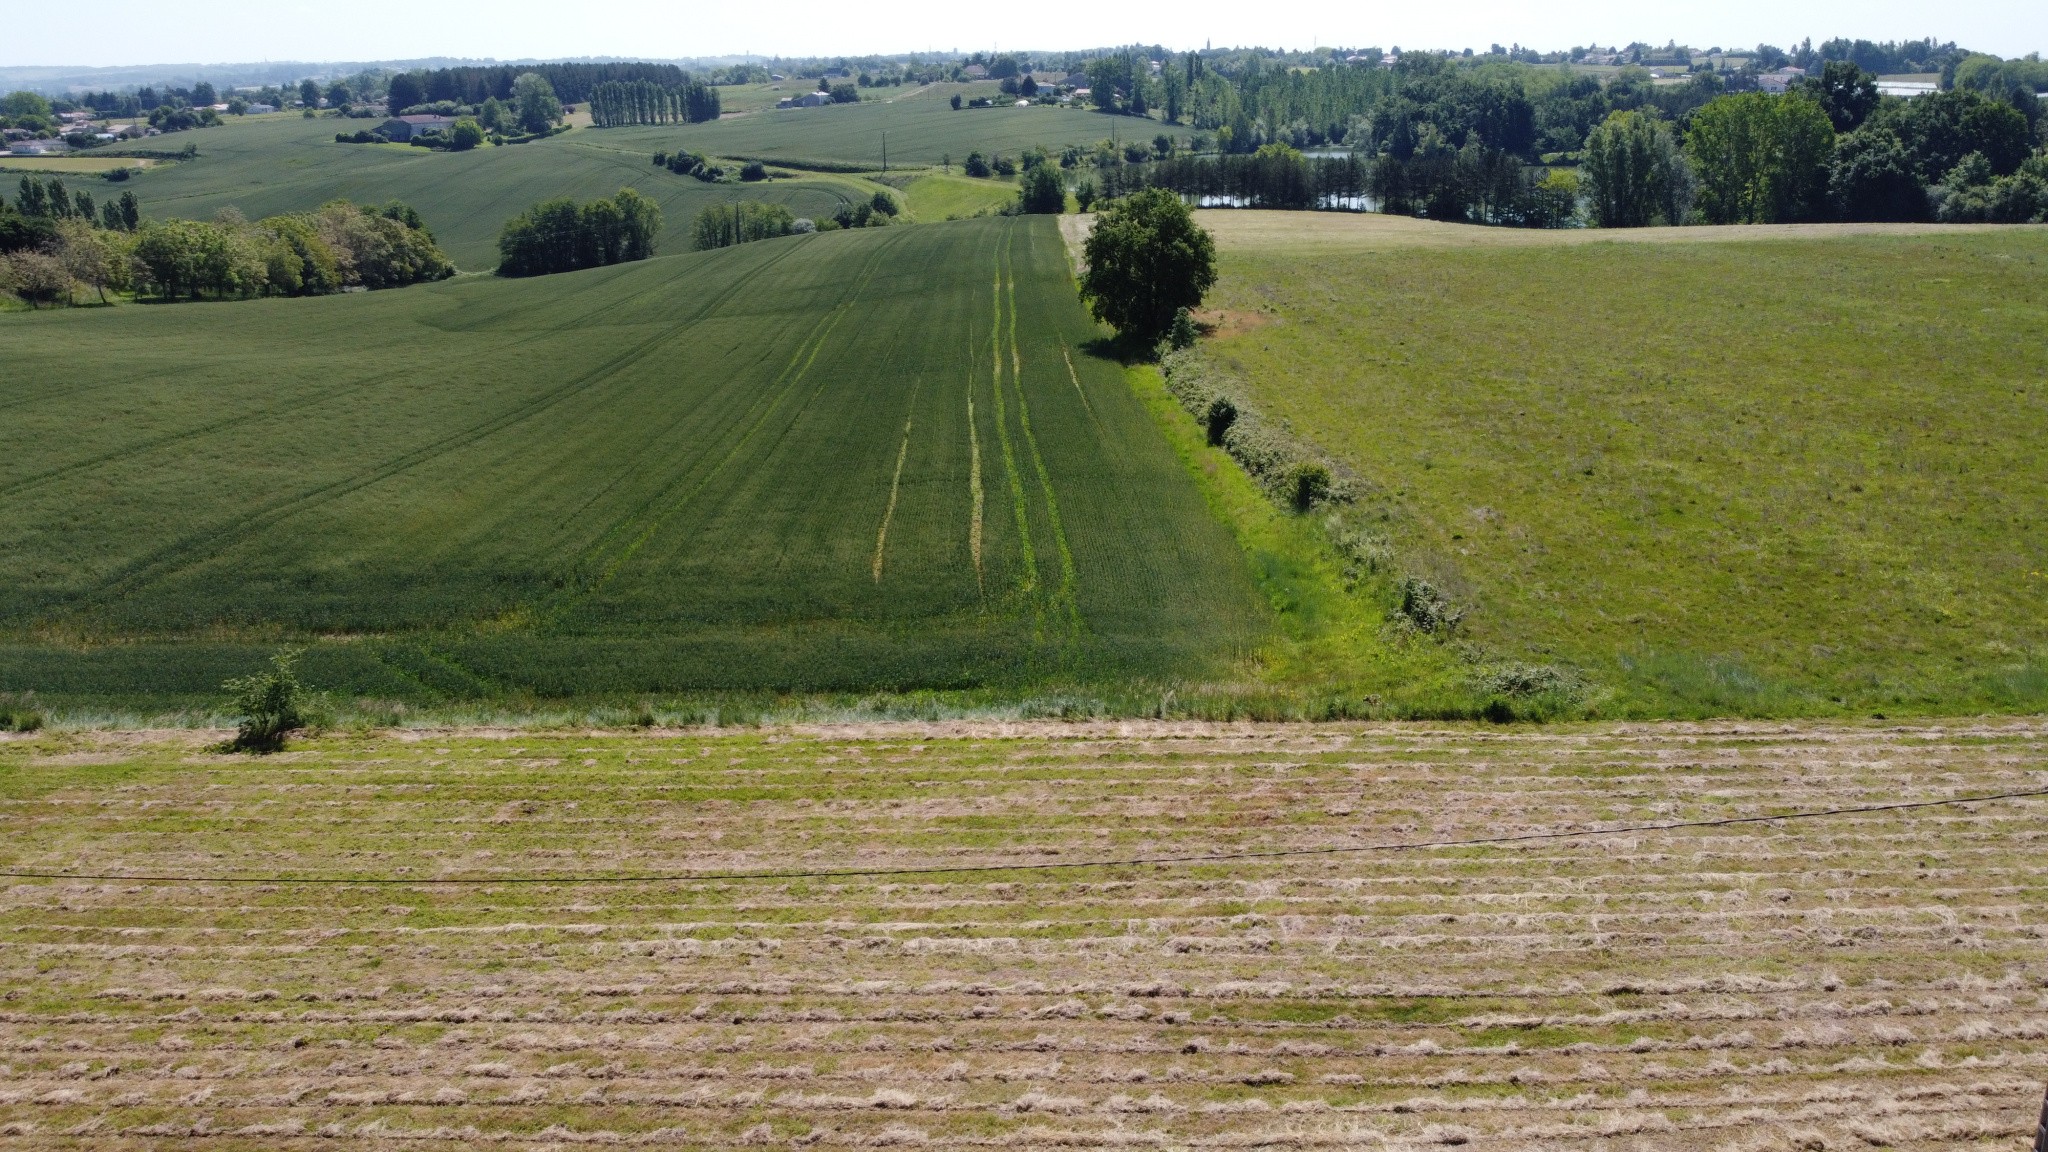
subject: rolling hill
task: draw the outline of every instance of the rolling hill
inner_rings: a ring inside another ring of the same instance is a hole
[[[415,206],[452,260],[463,270],[487,270],[497,265],[496,238],[504,222],[539,200],[566,195],[585,201],[631,185],[660,203],[667,225],[660,244],[664,253],[688,250],[688,224],[703,207],[739,197],[784,203],[799,216],[829,216],[842,205],[870,197],[874,189],[843,177],[819,175],[761,185],[713,185],[652,167],[648,157],[660,144],[635,152],[590,143],[605,134],[583,129],[532,143],[446,154],[396,145],[336,144],[333,134],[371,122],[275,116],[186,133],[170,140],[199,146],[199,158],[150,170],[122,185],[137,193],[147,215],[206,219],[223,208],[234,207],[250,218],[308,209],[338,197],[376,205],[395,198]]]
[[[1589,676],[1610,713],[1687,714],[1943,711],[2048,707],[2048,456],[2048,228],[1929,226],[1812,226],[1547,233],[1312,213],[1202,212],[1222,252],[1215,335],[1203,347],[1264,413],[1284,421],[1362,477],[1367,495],[1350,515],[1388,544],[1402,570],[1428,578],[1469,609],[1462,635],[1494,660],[1561,664]]]
[[[311,678],[342,693],[403,699],[597,695],[727,688],[850,690],[1020,684],[1211,674],[1239,657],[1269,626],[1240,554],[1115,366],[1086,353],[1099,332],[1077,303],[1052,221],[1005,219],[807,236],[525,281],[475,279],[349,297],[51,312],[14,319],[1,433],[0,688],[63,697],[173,698],[206,694],[281,641],[311,642]]]

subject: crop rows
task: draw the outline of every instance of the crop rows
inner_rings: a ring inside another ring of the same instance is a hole
[[[123,310],[95,331],[104,360],[28,350],[21,377],[41,400],[0,431],[0,485],[14,514],[0,530],[0,689],[63,699],[204,696],[294,636],[306,644],[309,682],[346,700],[437,702],[495,696],[624,697],[730,689],[857,691],[1209,676],[1228,666],[1266,627],[1241,554],[1112,362],[1075,352],[1098,334],[1076,299],[1051,223],[1002,219],[785,238],[705,253],[517,282],[471,280],[330,301],[263,301],[223,312],[201,333],[155,310]],[[131,356],[177,364],[162,375],[102,389],[105,363]]]
[[[2048,1078],[2048,922],[2043,799],[1498,845],[1039,869],[1129,858],[1383,845],[1773,814],[2048,787],[2047,726],[1967,723],[1921,728],[1664,727],[1510,733],[1464,729],[929,726],[634,735],[444,732],[325,740],[253,765],[204,752],[194,737],[55,735],[0,743],[5,865],[17,869],[187,876],[473,878],[478,886],[17,882],[0,899],[0,1134],[23,1147],[392,1147],[781,1144],[818,1146],[1710,1148],[2019,1147]],[[1007,870],[569,885],[564,876],[986,866]]]

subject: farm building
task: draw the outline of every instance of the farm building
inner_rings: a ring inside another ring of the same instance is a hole
[[[981,64],[969,64],[963,70],[963,76],[971,80],[983,79],[987,77],[987,69]]]
[[[778,101],[776,107],[780,109],[817,107],[831,103],[831,97],[825,92],[813,91],[800,96],[784,98]]]
[[[415,138],[450,130],[455,122],[455,117],[433,114],[415,114],[390,118],[378,127],[378,133],[395,142],[405,142]]]
[[[1757,81],[1759,90],[1763,92],[1781,94],[1787,91],[1794,82],[1804,78],[1806,74],[1803,69],[1788,66],[1769,73],[1759,75]]]

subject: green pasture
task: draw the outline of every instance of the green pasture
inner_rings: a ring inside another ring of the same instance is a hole
[[[182,133],[178,139],[199,145],[200,157],[144,173],[119,186],[136,193],[149,217],[209,218],[222,208],[235,207],[251,219],[310,208],[339,197],[373,204],[399,198],[416,208],[458,268],[485,271],[497,264],[496,239],[503,222],[541,200],[564,195],[587,201],[631,185],[660,203],[667,223],[660,248],[667,253],[687,251],[690,220],[707,205],[736,197],[785,203],[797,216],[829,216],[843,204],[868,198],[873,192],[844,177],[808,177],[759,185],[713,185],[652,167],[649,154],[591,145],[605,133],[584,129],[522,145],[481,148],[467,153],[439,153],[409,146],[337,144],[334,133],[372,124],[361,120],[269,118]]]
[[[0,412],[0,690],[59,700],[200,700],[283,642],[309,644],[308,680],[343,697],[407,700],[590,698],[722,689],[844,691],[1081,683],[1232,674],[1272,628],[1242,555],[1117,365],[1089,353],[1100,332],[1077,302],[1052,220],[1001,219],[796,237],[531,280],[472,278],[395,291],[322,298],[52,311],[10,318]]]
[[[592,130],[595,143],[643,153],[682,148],[719,156],[750,156],[795,163],[807,161],[881,169],[883,132],[887,132],[889,166],[939,166],[948,156],[956,168],[972,151],[1017,155],[1034,144],[1056,149],[1069,144],[1087,145],[1106,138],[1150,140],[1161,132],[1184,138],[1189,130],[1154,120],[1109,115],[1079,107],[1042,106],[951,109],[952,93],[1000,96],[993,85],[943,85],[869,90],[862,103],[782,110],[769,109],[694,125],[649,126]]]
[[[2037,709],[2048,705],[2048,292],[2048,229],[1805,236],[1721,243],[1535,243],[1529,235],[1463,228],[1461,240],[1317,246],[1314,232],[1372,232],[1313,214],[1208,213],[1223,239],[1217,305],[1228,314],[1208,353],[1236,369],[1255,404],[1360,473],[1369,491],[1352,514],[1391,542],[1398,567],[1436,582],[1471,611],[1461,629],[1480,660],[1555,663],[1580,670],[1609,714],[1756,714]]]
[[[928,222],[971,217],[979,213],[996,211],[1017,201],[1018,185],[1014,179],[994,178],[971,178],[963,175],[934,172],[915,176],[898,184],[913,220]],[[889,181],[896,184],[899,178],[890,176]]]

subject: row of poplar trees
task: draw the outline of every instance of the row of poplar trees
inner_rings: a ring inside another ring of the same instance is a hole
[[[722,111],[717,89],[699,81],[677,86],[665,86],[648,80],[603,82],[592,90],[589,105],[594,125],[600,127],[678,123],[683,122],[695,123],[717,119]]]

